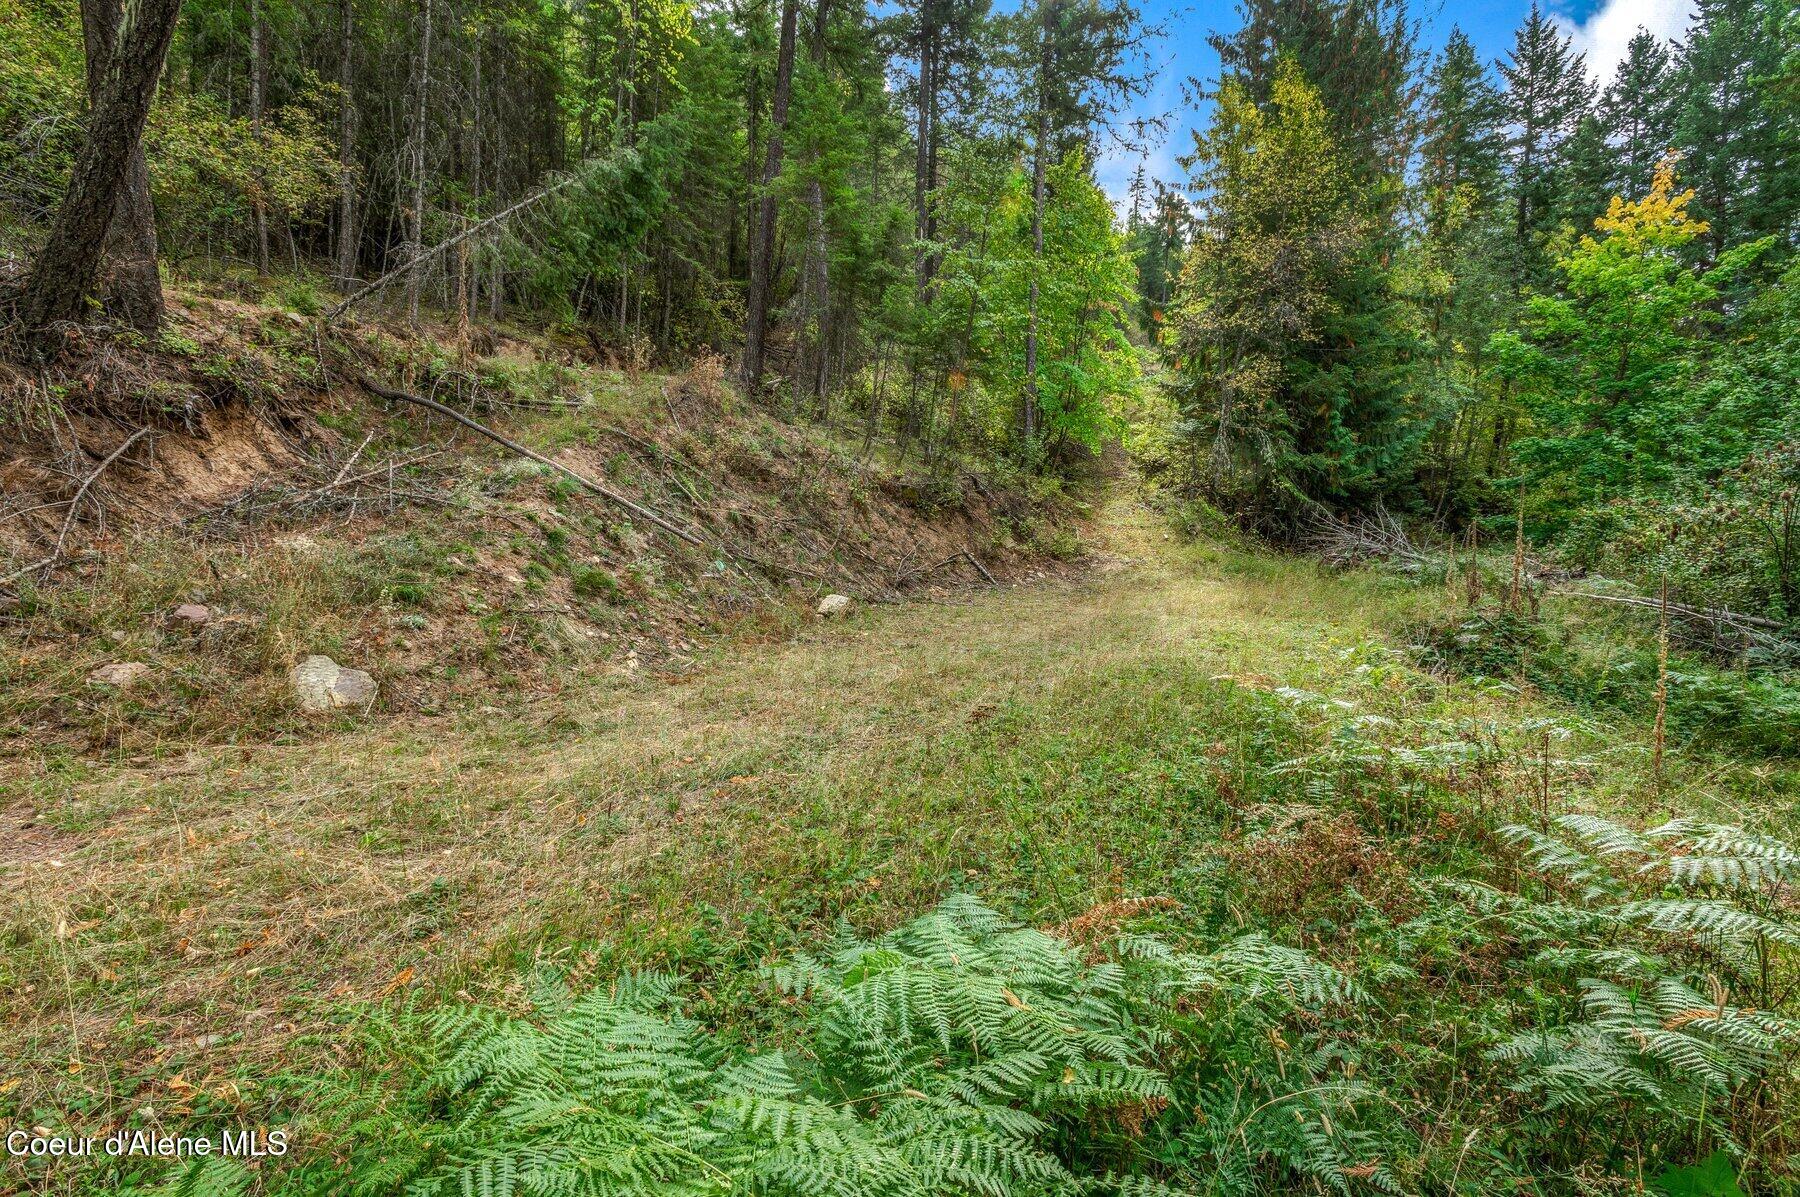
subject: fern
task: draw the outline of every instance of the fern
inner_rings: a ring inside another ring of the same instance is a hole
[[[195,1160],[180,1167],[165,1181],[151,1192],[151,1197],[247,1197],[255,1175],[239,1160],[214,1156]]]
[[[1800,945],[1800,926],[1782,916],[1781,894],[1800,859],[1788,846],[1737,828],[1679,820],[1641,833],[1591,815],[1570,815],[1555,820],[1565,839],[1514,826],[1503,830],[1540,869],[1580,886],[1585,922],[1563,921],[1580,932],[1537,953],[1535,963],[1555,970],[1580,970],[1580,1021],[1511,1036],[1489,1050],[1489,1059],[1515,1067],[1514,1089],[1541,1097],[1546,1109],[1601,1109],[1626,1101],[1649,1117],[1698,1120],[1709,1105],[1765,1072],[1785,1049],[1800,1043],[1800,1023],[1730,1004],[1727,988],[1712,980],[1713,994],[1704,996],[1688,983],[1687,959],[1754,989],[1765,980],[1771,951]],[[1517,900],[1502,915],[1515,930],[1567,909],[1562,903]]]
[[[1488,1058],[1521,1066],[1514,1089],[1543,1095],[1547,1108],[1592,1108],[1623,1100],[1653,1103],[1659,1111],[1691,1119],[1699,1118],[1708,1101],[1761,1073],[1774,1061],[1783,1045],[1796,1042],[1798,1028],[1790,1021],[1712,1001],[1677,980],[1664,977],[1642,988],[1629,988],[1592,978],[1580,983],[1586,1022],[1550,1031],[1534,1031],[1512,1037],[1491,1050]]]

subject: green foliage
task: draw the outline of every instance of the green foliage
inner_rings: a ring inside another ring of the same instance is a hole
[[[1607,213],[1595,221],[1596,236],[1587,236],[1558,263],[1568,297],[1539,296],[1528,305],[1527,335],[1498,334],[1490,347],[1502,377],[1518,386],[1532,419],[1534,434],[1517,443],[1519,457],[1556,511],[1571,511],[1597,497],[1664,484],[1677,469],[1717,469],[1717,460],[1706,456],[1711,412],[1691,406],[1690,373],[1698,342],[1722,283],[1768,248],[1766,241],[1739,248],[1709,272],[1688,267],[1681,251],[1707,228],[1686,215],[1693,192],[1675,193],[1673,163],[1664,162],[1648,195],[1637,201],[1614,199]]]
[[[792,1048],[772,1052],[737,1048],[680,1013],[676,978],[634,974],[582,995],[539,985],[531,1018],[466,1005],[406,1019],[401,1039],[418,1043],[416,1089],[401,1107],[363,1106],[350,1134],[352,1188],[359,1192],[518,1194],[746,1191],[797,1194],[1033,1194],[1084,1191],[1159,1192],[1155,1183],[1116,1180],[1097,1162],[1131,1147],[1107,1120],[1151,1116],[1168,1105],[1172,1081],[1157,1065],[1173,1040],[1177,1006],[1229,993],[1231,1009],[1263,1028],[1293,1008],[1354,1000],[1356,990],[1339,972],[1253,935],[1203,957],[1177,953],[1157,938],[1125,937],[1116,960],[1097,962],[1064,940],[1010,923],[970,897],[954,896],[931,913],[876,941],[845,935],[825,954],[799,956],[769,972],[774,987],[802,1006]]]
[[[1548,947],[1538,958],[1555,967],[1605,972],[1580,978],[1580,1018],[1562,1027],[1517,1034],[1491,1050],[1488,1058],[1518,1067],[1517,1089],[1537,1095],[1550,1110],[1632,1102],[1650,1119],[1699,1125],[1710,1108],[1759,1076],[1800,1040],[1800,1023],[1768,1012],[1772,954],[1800,947],[1800,928],[1783,911],[1781,893],[1800,872],[1800,858],[1788,846],[1738,828],[1679,820],[1640,833],[1592,815],[1565,815],[1554,820],[1556,835],[1517,825],[1502,829],[1545,874],[1578,892],[1579,910],[1590,917],[1582,938],[1589,946]],[[1731,993],[1747,994],[1754,1006],[1732,1005]],[[1702,995],[1692,985],[1703,975],[1712,991]],[[1526,908],[1513,917],[1533,918],[1539,913]]]
[[[1421,657],[1433,667],[1463,676],[1529,683],[1535,689],[1593,715],[1624,715],[1647,723],[1653,718],[1657,663],[1653,640],[1641,632],[1621,644],[1591,644],[1565,631],[1558,634],[1537,621],[1511,614],[1477,612],[1414,631]],[[1702,657],[1679,654],[1671,660],[1667,696],[1667,730],[1678,743],[1780,756],[1793,755],[1800,743],[1800,684],[1785,661],[1780,668],[1752,672],[1724,669]]]
[[[258,133],[244,117],[229,115],[223,105],[210,96],[175,94],[158,105],[145,135],[145,151],[151,167],[152,194],[160,213],[181,242],[193,244],[210,235],[241,235],[250,225],[252,209],[258,202],[292,219],[303,220],[322,213],[336,180],[337,164],[327,134],[313,107],[299,101],[274,111]]]
[[[1253,102],[1250,90],[1229,80],[1221,91],[1211,130],[1197,141],[1196,158],[1208,197],[1178,293],[1170,362],[1184,426],[1206,490],[1250,523],[1285,521],[1315,502],[1368,503],[1403,483],[1411,462],[1411,445],[1423,431],[1408,397],[1408,360],[1415,349],[1371,230],[1319,93],[1294,63],[1285,60],[1276,71],[1266,107]]]
[[[79,11],[73,0],[60,3],[35,4],[7,3],[0,20],[0,103],[0,175],[7,183],[0,195],[0,219],[7,225],[27,221],[52,207],[60,193],[63,178],[79,143],[79,127],[75,118],[84,103],[84,72],[79,33]]]
[[[1025,336],[1030,285],[1038,286],[1039,401],[1043,436],[1053,449],[1064,441],[1095,449],[1114,428],[1113,411],[1137,391],[1139,373],[1137,358],[1123,331],[1134,293],[1134,274],[1108,200],[1091,178],[1083,156],[1075,152],[1048,171],[1043,256],[1031,253],[1031,200],[1028,177],[1014,171],[1000,196],[997,225],[980,262],[959,254],[946,261],[946,291],[955,286],[977,306],[972,343],[978,380],[996,397],[1018,395],[1025,386]],[[1002,407],[995,415],[1006,428],[1012,413]]]

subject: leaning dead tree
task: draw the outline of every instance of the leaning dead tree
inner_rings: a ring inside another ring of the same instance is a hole
[[[397,388],[385,386],[365,376],[359,376],[358,381],[365,389],[382,398],[414,404],[446,417],[518,454],[564,475],[583,487],[678,539],[694,546],[707,547],[704,539],[617,491],[512,439],[444,404]]]
[[[353,307],[402,278],[414,279],[425,264],[473,238],[477,238],[522,216],[552,197],[578,184],[590,181],[604,169],[616,170],[625,165],[636,151],[622,149],[612,154],[588,160],[564,177],[547,184],[495,215],[465,228],[442,242],[413,254],[404,262],[353,292],[323,315],[324,324],[332,323]]]

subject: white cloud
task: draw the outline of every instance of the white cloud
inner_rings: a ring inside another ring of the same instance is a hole
[[[1617,65],[1626,55],[1629,43],[1640,27],[1665,40],[1682,36],[1694,18],[1694,0],[1603,0],[1602,5],[1585,21],[1578,25],[1564,17],[1556,17],[1558,23],[1570,37],[1574,49],[1585,54],[1588,72],[1603,86],[1611,80]]]

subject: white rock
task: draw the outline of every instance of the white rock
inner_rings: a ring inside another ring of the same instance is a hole
[[[361,670],[343,667],[327,656],[313,655],[296,665],[290,675],[297,703],[302,711],[319,712],[335,709],[368,706],[378,694],[378,685],[370,674]]]
[[[850,611],[853,604],[851,597],[846,595],[834,593],[824,596],[817,605],[816,612],[821,618],[833,618],[847,615]]]
[[[106,663],[89,673],[86,680],[89,684],[110,686],[122,690],[128,690],[152,674],[149,665],[139,662]]]

